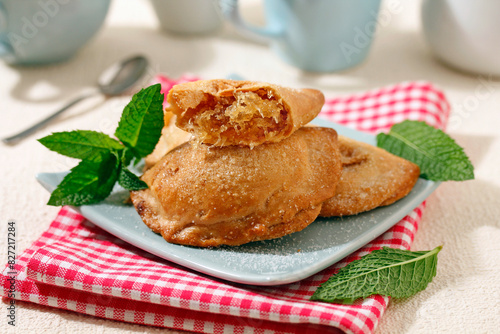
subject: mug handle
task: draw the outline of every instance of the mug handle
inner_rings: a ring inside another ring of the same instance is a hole
[[[238,0],[219,0],[220,9],[224,17],[233,24],[236,29],[243,35],[251,39],[261,42],[268,43],[281,37],[284,35],[284,29],[276,24],[268,24],[266,27],[262,28],[248,24],[242,18],[239,12],[239,7]]]
[[[0,41],[0,59],[4,59],[8,62],[11,62],[15,60],[15,54],[11,46],[6,42],[4,42]]]
[[[0,58],[11,59],[14,57],[14,53],[12,47],[6,42],[0,41]],[[7,29],[7,14],[5,9],[1,3],[0,4],[0,34],[4,33]]]

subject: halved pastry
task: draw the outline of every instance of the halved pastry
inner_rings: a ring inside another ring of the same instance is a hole
[[[131,198],[143,221],[154,231],[161,234],[168,242],[203,247],[226,245],[239,245],[253,241],[277,238],[303,229],[316,219],[321,209],[321,203],[333,196],[341,171],[340,156],[337,145],[337,135],[335,130],[327,128],[302,128],[281,142],[261,145],[254,148],[234,146],[216,147],[190,141],[172,150],[141,177],[150,188],[131,192]]]
[[[409,161],[394,155],[380,148],[339,135],[338,141],[342,162],[342,175],[338,184],[335,196],[324,202],[321,210],[320,217],[352,215],[379,207],[389,205],[406,196],[411,190],[419,177],[420,171],[417,165]]]
[[[236,145],[253,147],[268,142],[279,142],[316,117],[324,104],[324,96],[320,91],[312,89],[295,89],[259,82],[216,79],[218,80],[207,80],[185,83],[174,86],[170,91],[167,97],[170,107],[166,109],[177,115],[176,123],[178,127],[193,134],[200,142],[217,146],[223,146]]]

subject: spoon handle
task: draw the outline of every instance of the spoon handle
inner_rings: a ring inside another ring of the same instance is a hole
[[[35,124],[29,128],[20,132],[20,133],[2,139],[2,142],[6,144],[12,144],[22,139],[31,134],[37,130],[43,127],[58,117],[64,112],[73,106],[81,101],[98,93],[99,92],[95,91],[84,95],[83,95],[73,100],[57,111],[51,115]]]

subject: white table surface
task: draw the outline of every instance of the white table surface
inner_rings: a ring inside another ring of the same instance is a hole
[[[114,0],[104,28],[77,56],[67,63],[43,67],[10,67],[0,61],[0,136],[6,136],[29,125],[93,85],[100,71],[113,62],[135,53],[144,53],[151,61],[150,76],[159,71],[174,77],[188,72],[207,78],[223,77],[232,71],[250,79],[272,82],[295,87],[311,87],[320,89],[328,96],[350,93],[408,80],[430,80],[444,91],[453,107],[452,119],[448,131],[466,151],[476,168],[476,181],[445,183],[430,197],[412,250],[428,250],[440,245],[445,246],[439,256],[438,275],[426,290],[406,300],[392,300],[375,333],[498,333],[500,326],[500,118],[500,82],[487,77],[461,74],[442,65],[433,58],[422,36],[419,17],[419,2],[385,1],[385,17],[380,22],[374,45],[367,60],[355,69],[334,74],[316,74],[304,73],[283,63],[263,45],[255,44],[239,37],[230,27],[226,27],[215,36],[187,38],[169,35],[160,31],[150,4],[144,0]],[[8,219],[16,219],[18,250],[24,250],[45,231],[60,208],[45,205],[50,195],[34,180],[35,173],[64,171],[75,165],[75,161],[51,152],[34,140],[52,132],[76,129],[91,129],[112,133],[129,96],[111,99],[95,98],[75,108],[65,117],[16,146],[0,145],[1,172],[0,202],[1,262],[7,262],[5,241]],[[16,333],[97,333],[172,332],[168,330],[111,321],[29,303],[18,302]],[[256,22],[262,21],[260,1],[244,1],[245,16]],[[3,303],[0,320],[0,332],[14,332],[13,328],[7,325]],[[390,2],[396,10],[388,10]]]

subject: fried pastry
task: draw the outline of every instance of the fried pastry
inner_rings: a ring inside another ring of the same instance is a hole
[[[225,146],[236,145],[253,147],[268,142],[278,142],[288,137],[295,131],[316,117],[324,104],[324,96],[320,91],[312,89],[295,89],[259,82],[216,79],[218,80],[207,80],[185,83],[174,86],[166,97],[171,107],[167,109],[177,115],[177,126],[182,129],[193,134],[200,142],[217,146]]]
[[[172,150],[141,177],[150,188],[131,192],[131,198],[143,221],[154,231],[161,234],[168,242],[187,245],[204,247],[224,245],[239,245],[253,241],[277,238],[303,229],[316,219],[321,209],[321,203],[333,196],[341,173],[341,165],[335,130],[327,128],[302,128],[286,139],[278,143],[267,143],[253,148],[237,146],[217,147],[198,143],[192,140]]]
[[[145,158],[145,170],[149,169],[155,164],[167,153],[176,147],[180,145],[189,140],[193,136],[187,132],[182,130],[175,126],[175,122],[176,116],[172,113],[168,111],[164,113],[164,125],[161,136],[153,152]]]
[[[336,195],[324,202],[320,213],[322,217],[353,215],[379,207],[389,205],[406,196],[411,190],[419,177],[420,171],[418,166],[411,162],[396,156],[380,148],[339,135],[338,143],[342,161],[342,176],[337,186]]]

